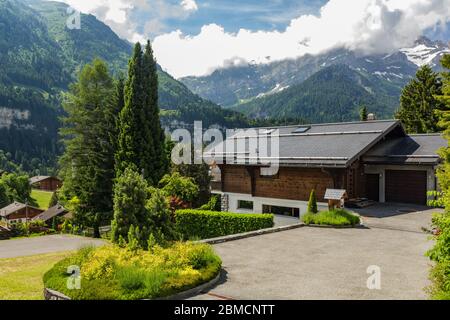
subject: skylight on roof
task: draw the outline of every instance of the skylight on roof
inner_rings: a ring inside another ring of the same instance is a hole
[[[303,126],[305,127],[300,127],[293,131],[293,133],[298,134],[305,133],[311,129],[311,127],[309,126]]]
[[[276,131],[276,129],[263,129],[265,130],[261,130],[260,133],[261,134],[270,134]]]

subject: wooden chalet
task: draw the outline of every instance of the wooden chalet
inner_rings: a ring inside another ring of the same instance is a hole
[[[45,191],[55,191],[62,187],[62,182],[59,178],[51,176],[37,176],[30,178],[29,181],[33,188]]]
[[[18,202],[15,202],[5,207],[0,209],[0,218],[8,224],[11,224],[19,222],[26,222],[31,220],[35,217],[43,212],[43,210]]]
[[[262,170],[268,163],[250,161],[249,143],[244,143],[244,150],[226,150],[229,145],[238,146],[237,140],[246,138],[234,136],[210,149],[207,153],[217,165],[214,169],[215,178],[211,185],[213,193],[222,194],[222,207],[223,211],[242,212],[270,212],[298,216],[306,212],[307,204],[311,190],[315,188],[320,209],[328,208],[325,194],[327,189],[345,190],[347,199],[368,199],[379,202],[390,202],[427,205],[427,190],[436,190],[437,186],[435,173],[440,161],[437,151],[448,144],[439,134],[423,135],[407,135],[401,123],[395,120],[376,121],[307,125],[255,129],[259,138],[277,130],[279,134],[279,170],[272,176],[263,175]]]

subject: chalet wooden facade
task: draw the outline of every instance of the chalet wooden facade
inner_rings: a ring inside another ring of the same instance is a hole
[[[440,162],[436,151],[447,143],[440,135],[407,135],[399,121],[376,121],[273,128],[279,131],[279,171],[273,176],[263,176],[261,169],[266,166],[238,157],[243,154],[249,154],[248,150],[239,150],[230,159],[230,152],[224,152],[227,141],[211,150],[211,154],[218,164],[212,187],[213,192],[222,195],[222,206],[224,211],[247,212],[272,212],[297,216],[305,213],[311,189],[315,189],[320,208],[328,207],[324,197],[327,189],[345,189],[349,199],[365,198],[379,202],[393,202],[426,205],[427,199],[427,191],[437,189],[435,171]],[[227,158],[219,158],[216,154],[227,154]]]
[[[51,176],[36,176],[31,178],[30,179],[30,184],[31,184],[33,188],[45,191],[55,191],[62,187],[62,182],[59,178]]]
[[[24,204],[18,202],[14,202],[8,206],[0,209],[0,218],[5,221],[9,224],[20,222],[26,222],[31,220],[35,217],[41,214],[43,210]]]

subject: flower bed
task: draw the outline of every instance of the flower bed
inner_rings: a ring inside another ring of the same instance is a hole
[[[305,224],[310,225],[315,225],[338,226],[354,226],[360,223],[360,218],[357,216],[345,210],[341,210],[336,210],[319,212],[318,214],[308,213],[302,216],[302,220]]]
[[[75,254],[59,262],[49,271],[44,276],[44,283],[45,287],[59,292],[75,300],[127,300],[152,299],[169,296],[195,287],[214,279],[221,270],[221,260],[209,245],[188,243],[177,243],[168,248],[154,247],[151,252],[139,250],[135,251],[114,246],[107,246],[99,248],[85,248],[80,250]],[[71,290],[67,288],[67,282],[68,276],[67,271],[69,266],[80,266],[81,290]]]

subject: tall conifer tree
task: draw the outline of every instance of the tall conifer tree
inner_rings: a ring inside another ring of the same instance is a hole
[[[63,127],[61,131],[66,148],[64,153],[60,160],[61,170],[60,174],[65,181],[61,195],[68,200],[76,196],[79,200],[79,205],[75,214],[76,221],[81,225],[94,227],[94,234],[99,237],[99,226],[103,221],[108,222],[112,217],[112,190],[115,173],[114,168],[114,160],[115,148],[110,139],[116,134],[116,126],[115,115],[117,107],[114,97],[114,82],[108,71],[106,64],[100,60],[95,60],[92,64],[86,65],[80,73],[78,81],[72,87],[63,106],[67,114],[63,121]]]
[[[168,160],[166,156],[164,145],[164,132],[160,124],[158,100],[158,84],[157,67],[149,41],[143,53],[140,43],[136,44],[133,56],[129,64],[129,73],[127,82],[125,86],[125,105],[120,115],[119,124],[119,134],[118,149],[116,160],[117,175],[123,173],[126,168],[131,168],[141,173],[151,185],[156,185],[162,176],[167,172],[168,166]]]
[[[418,70],[415,78],[410,81],[403,90],[400,103],[400,108],[396,116],[403,122],[408,133],[432,133],[439,131],[437,111],[442,110],[443,106],[442,102],[436,99],[436,95],[442,95],[442,84],[437,73],[434,72],[429,66],[425,65]]]

